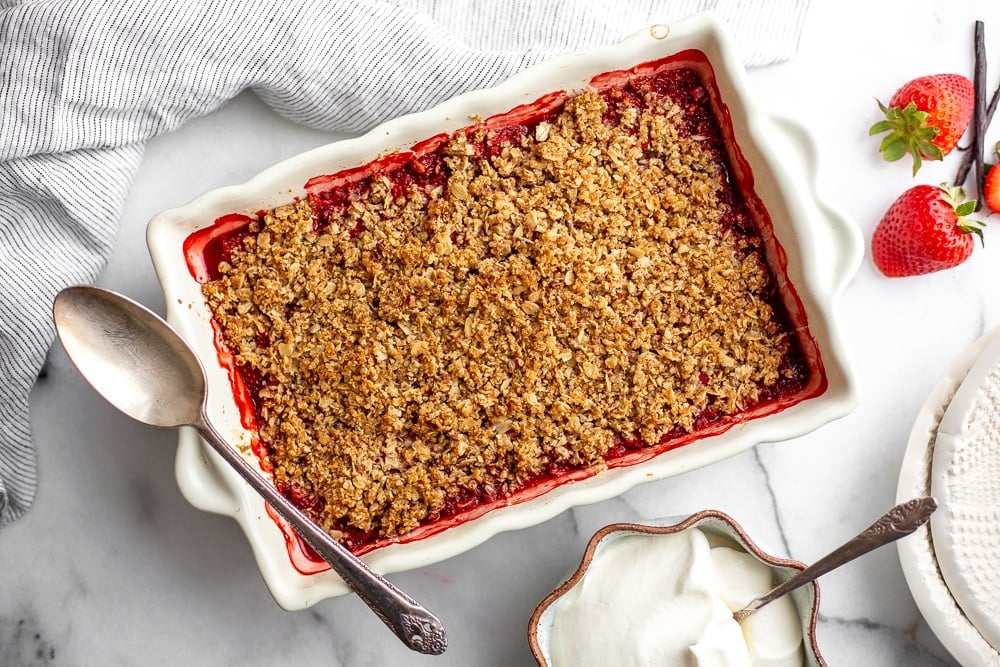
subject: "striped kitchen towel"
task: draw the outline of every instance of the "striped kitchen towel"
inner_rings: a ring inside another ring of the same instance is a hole
[[[120,215],[148,139],[216,109],[248,87],[277,112],[297,122],[326,131],[359,132],[389,118],[424,108],[466,90],[490,86],[528,65],[565,50],[612,43],[652,23],[670,21],[700,10],[715,9],[730,25],[747,66],[763,65],[789,58],[795,50],[809,0],[645,0],[608,4],[606,0],[297,0],[44,0],[32,1],[0,0],[0,413],[0,527],[28,510],[36,490],[36,469],[27,398],[55,335],[50,314],[54,294],[69,284],[94,282],[111,252]]]

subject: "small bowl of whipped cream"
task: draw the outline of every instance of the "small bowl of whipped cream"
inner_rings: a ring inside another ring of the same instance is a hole
[[[815,636],[820,593],[815,581],[771,602],[738,624],[732,613],[806,567],[803,563],[765,554],[747,535],[740,525],[724,513],[708,509],[671,525],[613,524],[600,529],[590,540],[578,569],[536,607],[529,623],[529,645],[539,667],[561,667],[661,665],[665,667],[825,667]]]

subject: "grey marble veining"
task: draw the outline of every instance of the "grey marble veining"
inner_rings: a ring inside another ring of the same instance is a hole
[[[54,646],[43,634],[44,630],[40,625],[31,608],[12,609],[10,615],[0,616],[0,664],[9,665],[56,664],[56,651]]]
[[[451,637],[449,650],[440,658],[417,657],[398,644],[358,600],[350,596],[324,601],[304,612],[284,613],[270,599],[241,532],[233,521],[198,511],[186,503],[172,478],[176,434],[135,424],[106,405],[78,375],[57,345],[32,396],[32,420],[38,445],[40,484],[36,505],[27,516],[0,532],[0,667],[47,665],[279,665],[340,667],[436,664],[505,667],[532,664],[524,633],[532,608],[575,566],[591,533],[607,523],[679,515],[714,507],[737,518],[764,550],[804,561],[813,561],[866,527],[894,502],[897,477],[910,426],[930,388],[955,356],[978,336],[1000,323],[1000,241],[988,227],[985,244],[966,265],[947,273],[895,281],[882,278],[867,259],[839,305],[862,382],[862,401],[849,416],[793,441],[764,445],[703,469],[634,488],[616,499],[570,510],[538,526],[496,536],[473,550],[438,564],[390,577],[441,617]],[[985,1],[951,4],[946,15],[931,0],[829,3],[813,1],[797,59],[749,74],[760,105],[811,125],[820,147],[819,191],[855,217],[866,239],[889,202],[915,182],[906,168],[881,162],[866,131],[877,115],[873,97],[885,99],[908,77],[942,71],[970,72],[972,20],[985,19],[991,63],[1000,61],[1000,5]],[[144,245],[145,224],[151,216],[215,187],[242,181],[283,158],[336,138],[293,126],[270,113],[248,94],[218,113],[151,142],[125,212],[119,243],[101,281],[163,312],[163,301]],[[955,665],[917,610],[893,549],[886,547],[823,577],[819,643],[831,665],[946,667]],[[949,181],[958,163],[953,160],[921,170],[918,182]],[[911,43],[934,45],[906,51]]]

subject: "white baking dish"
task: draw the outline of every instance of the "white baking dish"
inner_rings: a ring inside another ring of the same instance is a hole
[[[708,13],[668,25],[653,26],[614,46],[565,55],[522,72],[494,88],[463,94],[430,110],[389,121],[361,137],[324,146],[276,164],[244,184],[208,192],[185,206],[164,212],[150,221],[146,240],[166,298],[168,319],[195,349],[207,370],[211,402],[210,417],[235,446],[248,447],[250,439],[240,420],[225,370],[219,364],[208,307],[186,264],[183,245],[187,236],[225,214],[267,209],[305,195],[304,184],[312,177],[367,163],[379,155],[468,125],[470,114],[488,117],[558,90],[580,92],[594,76],[693,49],[704,55],[700,74],[717,87],[722,119],[728,119],[738,154],[730,160],[750,168],[754,190],[773,222],[774,243],[769,261],[781,266],[798,296],[786,304],[805,313],[810,340],[826,374],[826,386],[821,393],[781,412],[734,426],[722,434],[705,438],[635,465],[610,469],[587,479],[559,486],[534,499],[499,509],[426,538],[376,549],[364,557],[379,572],[407,570],[442,560],[478,545],[496,533],[539,523],[570,507],[610,498],[641,482],[657,480],[723,459],[759,443],[794,438],[847,413],[857,402],[856,382],[836,317],[840,296],[859,265],[863,246],[857,229],[842,213],[820,200],[815,190],[816,151],[805,129],[761,112],[749,95],[745,73],[722,24]],[[193,432],[184,431],[180,439],[175,471],[182,492],[195,507],[234,517],[246,533],[266,583],[277,602],[286,609],[303,608],[348,590],[333,573],[302,574],[291,563],[282,531],[269,516],[262,502]]]

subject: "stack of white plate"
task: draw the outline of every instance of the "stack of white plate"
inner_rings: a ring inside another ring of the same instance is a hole
[[[911,538],[897,543],[902,567],[917,606],[940,641],[962,665],[1000,665],[1000,328],[993,330],[964,352],[935,386],[914,423],[902,467],[896,497],[901,501],[928,494],[936,496],[939,506],[928,525]]]

